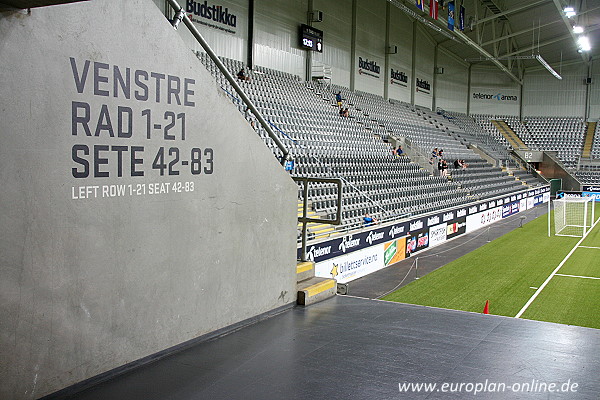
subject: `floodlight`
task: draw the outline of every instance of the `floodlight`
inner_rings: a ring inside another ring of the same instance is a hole
[[[578,44],[581,50],[584,51],[589,51],[591,50],[591,46],[589,40],[590,39],[586,36],[580,36],[578,39]]]
[[[564,10],[563,10],[566,16],[566,17],[570,18],[576,15],[576,13],[573,7],[565,7]]]
[[[576,34],[580,34],[584,32],[584,28],[581,26],[577,25],[573,27],[573,32]]]

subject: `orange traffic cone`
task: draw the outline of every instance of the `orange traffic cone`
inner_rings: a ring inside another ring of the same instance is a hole
[[[486,300],[486,301],[483,311],[484,314],[489,314],[489,300]]]

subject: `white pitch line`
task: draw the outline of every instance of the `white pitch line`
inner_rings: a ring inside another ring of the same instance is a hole
[[[600,249],[600,247],[586,246],[578,246],[581,248],[596,249]]]
[[[559,274],[557,272],[556,276],[571,277],[576,278],[593,279],[600,280],[600,278],[598,277],[579,276],[576,275],[560,274]]]
[[[550,275],[536,291],[519,312],[515,316],[515,318],[520,318],[530,305],[541,292],[548,283],[575,251],[586,238],[588,234],[592,231],[600,219],[600,217],[592,226],[592,228],[586,232],[580,240],[572,249],[556,268]]]

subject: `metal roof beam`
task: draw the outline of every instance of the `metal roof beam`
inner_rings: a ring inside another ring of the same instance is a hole
[[[486,46],[497,42],[517,36],[536,30],[542,27],[548,26],[557,23],[562,22],[562,20],[556,20],[554,21],[539,25],[519,31],[510,33],[510,34],[490,40],[481,44],[482,46]]]
[[[553,0],[538,0],[525,5],[508,10],[502,12],[482,19],[477,21],[476,20],[476,24],[484,23],[506,15],[517,13],[542,4],[549,2]]]

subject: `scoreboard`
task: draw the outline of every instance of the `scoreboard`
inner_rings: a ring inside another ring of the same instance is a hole
[[[323,33],[322,31],[312,27],[305,24],[302,24],[300,28],[300,47],[304,49],[313,51],[322,52],[323,50]]]

